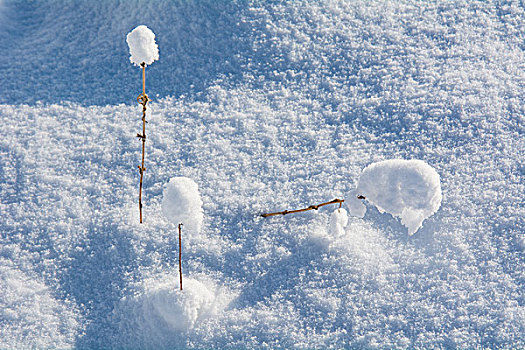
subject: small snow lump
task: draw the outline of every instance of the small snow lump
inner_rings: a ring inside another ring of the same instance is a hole
[[[140,25],[128,33],[126,40],[128,44],[130,52],[130,62],[138,66],[139,66],[143,63],[150,66],[154,61],[159,59],[159,54],[158,47],[155,41],[155,35],[146,25]]]
[[[174,177],[166,185],[163,192],[163,198],[161,204],[163,213],[169,221],[175,224],[183,223],[186,230],[191,233],[198,234],[202,226],[204,216],[202,206],[203,203],[200,196],[197,183],[191,179],[186,177]]]
[[[331,214],[330,221],[330,231],[331,235],[337,237],[341,236],[345,234],[345,227],[347,226],[348,222],[348,218],[347,211],[343,208],[338,208]]]

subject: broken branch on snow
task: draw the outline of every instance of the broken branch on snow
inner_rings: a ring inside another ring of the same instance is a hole
[[[261,215],[263,217],[268,217],[280,215],[285,215],[295,213],[303,212],[311,210],[318,210],[320,207],[332,204],[340,203],[339,204],[341,208],[343,201],[345,200],[341,199],[334,199],[334,200],[316,205],[312,205],[308,207],[303,209],[291,210],[286,210],[279,212],[270,213],[266,213]]]

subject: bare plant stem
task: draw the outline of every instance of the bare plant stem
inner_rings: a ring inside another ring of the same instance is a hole
[[[291,210],[285,210],[280,212],[268,213],[260,215],[263,217],[267,217],[281,215],[285,215],[295,213],[303,212],[311,210],[318,210],[319,207],[325,206],[327,205],[339,203],[340,207],[341,207],[344,200],[340,199],[334,199],[334,200],[316,205],[312,205],[308,207],[303,209]]]
[[[145,169],[145,153],[146,131],[146,111],[147,107],[146,106],[149,100],[149,98],[145,91],[145,63],[141,63],[142,71],[142,84],[143,90],[142,94],[137,97],[137,102],[143,106],[142,121],[142,134],[137,133],[137,137],[142,140],[142,161],[140,166],[138,166],[140,174],[139,197],[139,205],[140,223],[143,223],[142,204],[142,196],[143,180]]]
[[[179,238],[179,266],[180,284],[180,290],[183,290],[182,273],[182,232],[181,234],[183,224],[181,222],[178,226]]]

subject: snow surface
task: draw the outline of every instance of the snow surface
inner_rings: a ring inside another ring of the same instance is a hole
[[[6,259],[0,259],[0,313],[1,327],[0,348],[9,349],[14,347],[27,348],[52,348],[61,347],[67,343],[71,344],[77,335],[78,323],[74,318],[76,311],[73,305],[65,305],[54,297],[49,287],[35,274],[29,275],[15,268]]]
[[[0,145],[0,347],[13,348],[263,348],[493,348],[525,348],[525,235],[525,90],[525,8],[512,1],[230,1],[127,1],[81,2],[61,0],[5,1],[1,10],[0,47],[6,58],[0,68],[0,118],[3,130]],[[345,199],[345,210],[350,210],[349,197],[366,165],[390,159],[420,159],[439,171],[443,198],[440,209],[411,237],[397,219],[369,204],[365,218],[350,217],[342,235],[337,237],[329,227],[334,206],[292,215],[262,219],[260,213],[304,207],[337,198]],[[207,287],[216,306],[181,331],[159,314],[157,306],[177,301],[178,245],[176,228],[162,213],[163,190],[172,177],[190,177],[198,186],[205,218],[199,235],[184,235],[183,268],[185,275]],[[142,22],[154,28],[164,57],[148,70],[149,113],[144,186],[145,224],[137,224],[139,142],[141,107],[135,100],[141,89],[138,69],[129,64],[125,34]]]
[[[185,177],[174,177],[168,182],[163,191],[163,195],[161,204],[163,213],[169,221],[176,225],[182,223],[186,232],[187,229],[191,234],[196,234],[200,233],[204,216],[202,206],[202,201],[198,189],[198,185],[192,179]]]
[[[146,25],[140,25],[127,34],[126,41],[129,47],[130,57],[130,62],[140,67],[144,63],[146,65],[150,65],[159,58],[158,47],[155,41],[155,35]]]
[[[438,173],[428,164],[420,160],[408,160],[394,159],[374,163],[366,167],[360,177],[356,192],[366,197],[368,201],[374,204],[380,212],[386,212],[401,218],[401,223],[408,228],[408,234],[412,235],[421,227],[424,220],[436,213],[441,204],[442,198],[440,179]],[[363,217],[364,213],[363,205],[352,204],[356,216]],[[357,197],[351,196],[353,201]]]

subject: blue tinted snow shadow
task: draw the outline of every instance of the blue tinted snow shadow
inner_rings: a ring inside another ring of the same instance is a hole
[[[126,283],[126,278],[135,271],[138,263],[137,257],[134,251],[128,233],[120,231],[115,224],[109,223],[91,225],[82,246],[78,247],[71,256],[71,260],[60,280],[63,293],[72,298],[83,312],[87,326],[84,333],[77,338],[76,348],[103,348],[111,344],[111,338],[119,333],[118,325],[111,322],[111,316],[114,308],[122,296]]]
[[[323,248],[308,240],[306,243],[296,246],[290,256],[280,260],[268,267],[262,275],[256,277],[241,293],[232,307],[241,309],[246,307],[253,306],[272,297],[273,294],[279,291],[290,291],[303,282],[301,273],[309,269],[311,265],[320,264],[327,253]]]
[[[7,1],[3,4],[2,17],[7,20],[0,22],[0,49],[4,54],[5,61],[0,66],[0,83],[3,87],[0,103],[11,104],[33,104],[38,101],[52,103],[71,101],[83,105],[132,104],[141,90],[141,70],[130,63],[126,35],[138,25],[145,24],[155,32],[161,58],[147,69],[147,90],[153,99],[168,96],[178,96],[204,90],[209,82],[221,76],[232,77],[242,74],[240,53],[249,50],[250,43],[242,40],[243,26],[238,23],[243,2],[215,1],[176,2],[166,1],[111,1],[83,2],[62,0],[57,2],[41,1]]]

